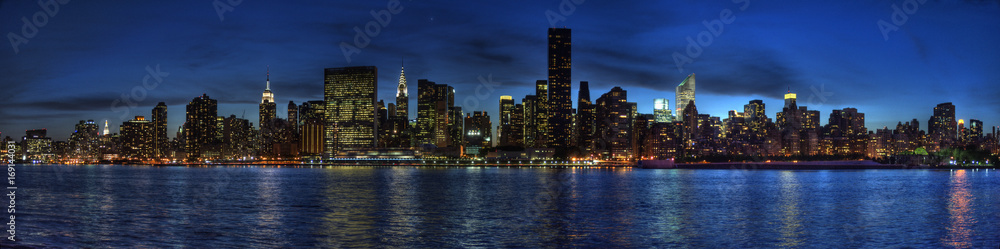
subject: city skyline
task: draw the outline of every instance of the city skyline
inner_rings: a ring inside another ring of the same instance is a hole
[[[137,15],[165,6],[174,14],[159,14],[142,24],[160,29],[161,33],[118,34],[141,26],[108,25],[121,13],[109,13],[105,19],[87,18],[102,11],[78,11],[93,8],[101,9],[102,3],[66,3],[30,41],[2,52],[4,108],[0,108],[0,130],[4,136],[19,137],[22,130],[47,128],[55,140],[66,140],[78,120],[109,121],[113,133],[119,133],[117,125],[139,116],[149,116],[148,110],[163,101],[170,107],[166,134],[172,138],[184,119],[181,106],[202,93],[219,100],[219,115],[255,116],[267,64],[277,80],[271,86],[277,104],[322,100],[322,68],[374,65],[393,72],[401,57],[405,57],[410,79],[425,79],[453,86],[459,95],[474,95],[481,76],[501,84],[475,107],[456,100],[466,113],[487,110],[498,125],[497,98],[509,94],[517,99],[534,91],[533,80],[545,79],[545,30],[551,26],[545,11],[559,12],[560,2],[504,6],[464,24],[455,20],[469,15],[433,10],[441,4],[402,2],[403,8],[371,43],[347,63],[338,44],[353,39],[353,26],[363,26],[374,18],[366,11],[345,14],[352,18],[293,18],[280,12],[267,12],[269,5],[243,3],[219,15],[209,6],[191,6],[173,3],[159,5],[128,3],[123,5]],[[995,48],[983,44],[996,44],[997,35],[989,32],[996,22],[965,22],[961,20],[996,20],[996,3],[930,3],[938,6],[919,8],[899,30],[883,37],[876,23],[891,18],[893,5],[844,3],[839,6],[799,3],[779,7],[757,2],[744,9],[736,3],[699,3],[689,6],[691,13],[661,19],[640,7],[664,11],[667,3],[613,7],[597,2],[583,2],[554,26],[576,29],[571,91],[575,100],[580,81],[589,81],[592,96],[599,96],[616,85],[631,92],[629,101],[638,103],[639,113],[652,113],[654,98],[670,98],[682,77],[697,72],[699,80],[697,111],[720,117],[754,99],[764,100],[768,117],[775,117],[786,87],[799,94],[800,104],[819,111],[824,124],[830,111],[853,107],[869,115],[866,126],[873,130],[915,118],[924,122],[937,103],[954,102],[957,119],[982,120],[988,130],[1000,122],[994,84],[1000,79],[992,70],[1000,59]],[[737,18],[679,73],[671,55],[675,52],[685,53],[687,36],[694,38],[708,29],[701,21],[716,21],[720,10],[731,10]],[[802,23],[763,30],[782,34],[812,26],[819,30],[779,39],[757,37],[753,31],[762,31],[763,24],[802,16],[789,11],[826,7],[833,15],[849,13],[860,17],[835,27],[819,25],[826,13],[804,19]],[[0,7],[5,19],[2,31],[20,33],[22,16],[31,16],[42,9],[35,3],[5,2]],[[167,34],[194,37],[209,30],[225,34],[217,42],[201,39],[179,45],[199,58],[179,58],[165,53],[175,47],[156,42]],[[121,96],[143,86],[143,78],[149,74],[158,85],[137,90],[146,96],[126,113],[110,108]],[[814,38],[828,36],[848,39],[844,57],[800,47],[827,44]],[[320,55],[299,55],[287,49],[303,44],[288,38],[319,34],[326,42],[305,47],[322,48]],[[750,39],[751,43],[779,42],[786,45],[773,56],[760,56],[769,46],[738,47],[741,39]],[[165,23],[173,15],[186,15],[202,23],[192,31],[180,31],[191,26]],[[464,26],[497,22],[478,29],[498,33],[514,42],[506,45]],[[378,84],[378,99],[392,102],[397,91],[396,84]],[[434,53],[441,44],[451,44],[472,56],[466,58]],[[469,36],[451,41],[424,35],[433,29]],[[638,14],[620,21],[598,18],[601,13],[631,12]],[[267,32],[291,35],[278,41],[250,38]],[[947,40],[928,36],[936,31],[955,37],[976,35],[977,39]],[[488,20],[504,13],[525,11],[520,22],[507,18]],[[638,19],[650,24],[648,29],[619,29]],[[69,39],[93,49],[70,53],[74,45],[58,42]],[[275,18],[265,25],[247,16],[263,13]],[[319,30],[301,25],[318,22],[341,28]],[[398,82],[398,75],[384,73],[377,75],[381,82]],[[356,9],[384,10],[386,6],[380,3],[366,3]],[[227,62],[212,51],[241,58],[239,63]],[[820,59],[802,60],[788,54],[801,52]],[[469,9],[483,4],[465,3],[444,8]],[[121,55],[149,49],[142,59]],[[412,48],[402,49],[401,39],[412,36],[422,39],[408,39]],[[857,28],[863,34],[846,36],[836,34]],[[241,24],[265,27],[254,31],[239,29]],[[147,45],[115,46],[131,39]],[[310,6],[282,5],[281,10],[303,9]],[[279,31],[279,27],[294,27],[298,34]],[[742,58],[760,58],[752,63],[731,60]],[[418,104],[409,103],[411,120]],[[915,103],[912,107],[898,108],[896,103]],[[309,61],[288,63],[292,57]],[[45,66],[65,73],[47,72]],[[963,22],[965,29],[950,29]],[[846,10],[861,5],[865,10]],[[287,118],[284,111],[277,111],[279,117]],[[121,30],[94,29],[103,26]],[[51,52],[67,51],[58,57]],[[962,12],[957,18],[946,14]],[[959,19],[944,22],[943,17]]]

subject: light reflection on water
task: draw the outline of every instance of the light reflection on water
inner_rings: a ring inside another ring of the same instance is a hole
[[[781,208],[782,220],[781,235],[782,233],[780,247],[800,247],[804,239],[800,237],[803,233],[800,217],[799,202],[801,200],[799,192],[799,183],[796,179],[796,174],[790,171],[781,171],[780,175],[781,187]]]
[[[327,247],[637,247],[728,248],[755,247],[996,247],[1000,241],[1000,199],[994,197],[1000,190],[997,174],[988,175],[986,171],[878,170],[838,171],[564,169],[452,168],[371,168],[367,167],[293,168],[223,167],[170,168],[107,166],[23,166],[18,174],[24,195],[18,229],[23,232],[23,245],[66,247]],[[63,172],[61,181],[53,181],[51,172]],[[69,169],[53,171],[52,167]]]
[[[947,235],[942,242],[948,246],[958,248],[968,248],[973,247],[972,239],[974,231],[972,229],[976,223],[976,219],[973,216],[973,202],[976,198],[972,194],[969,189],[970,187],[968,181],[967,170],[957,170],[952,173],[949,191],[948,209],[950,220]],[[998,223],[993,223],[995,227]]]

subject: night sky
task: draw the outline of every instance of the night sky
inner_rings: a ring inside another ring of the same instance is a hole
[[[799,94],[799,104],[820,111],[824,125],[831,110],[853,107],[866,114],[867,128],[874,129],[917,118],[925,130],[935,104],[953,101],[959,119],[981,119],[987,127],[1000,125],[1000,5],[997,1],[934,1],[905,5],[906,1],[615,1],[588,0],[569,8],[572,1],[401,1],[401,8],[359,53],[345,59],[340,43],[354,43],[355,29],[375,20],[369,12],[386,10],[388,1],[243,1],[220,14],[211,0],[193,1],[71,1],[48,13],[34,1],[0,1],[0,29],[7,39],[0,48],[0,128],[3,136],[20,137],[26,129],[47,128],[54,140],[66,140],[79,120],[109,121],[113,133],[123,121],[137,115],[149,116],[153,106],[162,101],[168,103],[169,137],[183,124],[185,103],[204,93],[219,101],[219,116],[244,116],[256,125],[267,66],[281,118],[288,101],[323,100],[323,68],[373,65],[379,68],[379,98],[393,103],[401,60],[405,58],[412,119],[416,112],[417,78],[455,86],[458,103],[467,112],[486,109],[495,119],[500,95],[512,95],[517,101],[533,91],[534,81],[546,78],[546,29],[553,26],[573,28],[573,106],[580,81],[589,81],[592,99],[619,85],[625,89],[641,113],[652,113],[653,98],[668,98],[673,106],[675,86],[691,72],[697,75],[697,104],[699,112],[724,117],[728,110],[741,110],[749,100],[764,99],[771,119],[782,108],[782,96],[788,88]],[[702,22],[713,22],[730,11],[733,19],[680,70],[676,65],[673,54],[689,55],[687,37],[697,40],[700,32],[712,33]],[[894,5],[913,14],[895,16],[899,28],[883,35],[878,21],[893,24]],[[23,17],[44,23],[23,33]],[[480,80],[491,76],[495,86],[475,92]],[[134,95],[135,109],[121,102],[122,94]],[[142,81],[157,65],[162,77]],[[12,36],[25,37],[16,50],[10,41]],[[566,18],[550,22],[547,10]]]

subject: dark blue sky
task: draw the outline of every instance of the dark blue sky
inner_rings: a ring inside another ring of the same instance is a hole
[[[465,111],[486,110],[495,117],[499,95],[512,95],[517,100],[532,92],[533,81],[546,78],[546,30],[551,24],[545,12],[560,13],[560,1],[401,1],[401,8],[361,52],[347,61],[339,45],[343,42],[353,43],[355,30],[374,20],[369,11],[386,9],[387,1],[243,1],[220,16],[210,0],[194,1],[70,1],[50,15],[34,1],[0,1],[0,29],[7,39],[0,49],[0,127],[3,136],[21,137],[25,129],[46,128],[55,140],[66,140],[80,119],[109,120],[115,133],[122,122],[136,115],[150,116],[151,107],[162,101],[168,104],[170,137],[184,121],[184,104],[204,92],[220,102],[219,116],[244,115],[255,124],[267,65],[281,118],[288,101],[322,100],[323,68],[368,65],[379,66],[379,97],[393,103],[401,58],[406,57],[406,73],[411,85],[411,114],[416,112],[416,79],[426,79],[454,86]],[[924,129],[936,103],[954,102],[960,119],[981,119],[988,127],[1000,125],[1000,5],[995,1],[925,1],[903,21],[897,16],[898,29],[883,35],[878,24],[881,19],[893,25],[893,5],[904,6],[905,1],[630,1],[577,0],[581,3],[554,25],[573,29],[573,98],[581,81],[589,81],[593,99],[616,86],[622,86],[643,113],[652,113],[653,98],[668,98],[674,105],[674,87],[689,73],[696,73],[698,111],[720,117],[754,99],[764,99],[771,118],[783,104],[781,98],[787,87],[799,94],[799,103],[820,111],[824,124],[831,110],[854,106],[866,115],[869,130],[917,118]],[[735,18],[679,71],[672,54],[687,54],[688,39],[708,31],[702,21],[715,21],[725,10]],[[159,83],[152,77],[143,88],[146,68],[158,66],[164,75]],[[37,32],[23,32],[23,18],[40,22]],[[495,86],[476,91],[480,77],[491,76]],[[114,100],[134,93],[135,109]],[[26,37],[27,42],[18,41],[16,53],[10,36]]]

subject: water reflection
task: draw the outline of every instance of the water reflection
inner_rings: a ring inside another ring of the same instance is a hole
[[[282,240],[276,236],[284,226],[283,222],[282,208],[286,202],[280,192],[282,188],[279,174],[279,169],[271,168],[259,170],[260,179],[256,179],[257,185],[257,200],[255,204],[260,207],[254,220],[256,221],[255,228],[251,228],[253,237],[261,240],[261,242],[276,243]],[[222,181],[233,181],[227,175]],[[220,169],[228,171],[230,169]]]
[[[948,212],[950,216],[950,220],[947,235],[942,241],[947,246],[959,248],[968,248],[972,246],[971,240],[973,236],[972,227],[975,225],[976,221],[972,214],[972,203],[975,199],[970,192],[968,180],[966,174],[967,170],[956,170],[951,178],[949,193],[949,197]]]
[[[802,245],[803,241],[802,235],[803,235],[799,206],[800,198],[800,186],[795,173],[791,171],[782,171],[780,174],[781,195],[780,199],[781,221],[782,221],[780,242],[781,247],[797,247]]]
[[[30,214],[17,222],[27,238],[39,241],[29,247],[109,247],[148,248],[181,247],[218,248],[237,247],[370,248],[503,247],[526,248],[559,247],[640,248],[734,248],[815,247],[819,248],[952,247],[995,247],[1000,231],[997,227],[1000,211],[992,195],[998,191],[1000,179],[973,171],[869,171],[818,171],[648,170],[594,169],[400,168],[351,167],[314,169],[262,168],[154,168],[87,166],[67,173],[58,185],[40,180],[23,183],[29,191],[24,204]],[[27,167],[17,175],[29,180],[50,178],[52,170]]]

